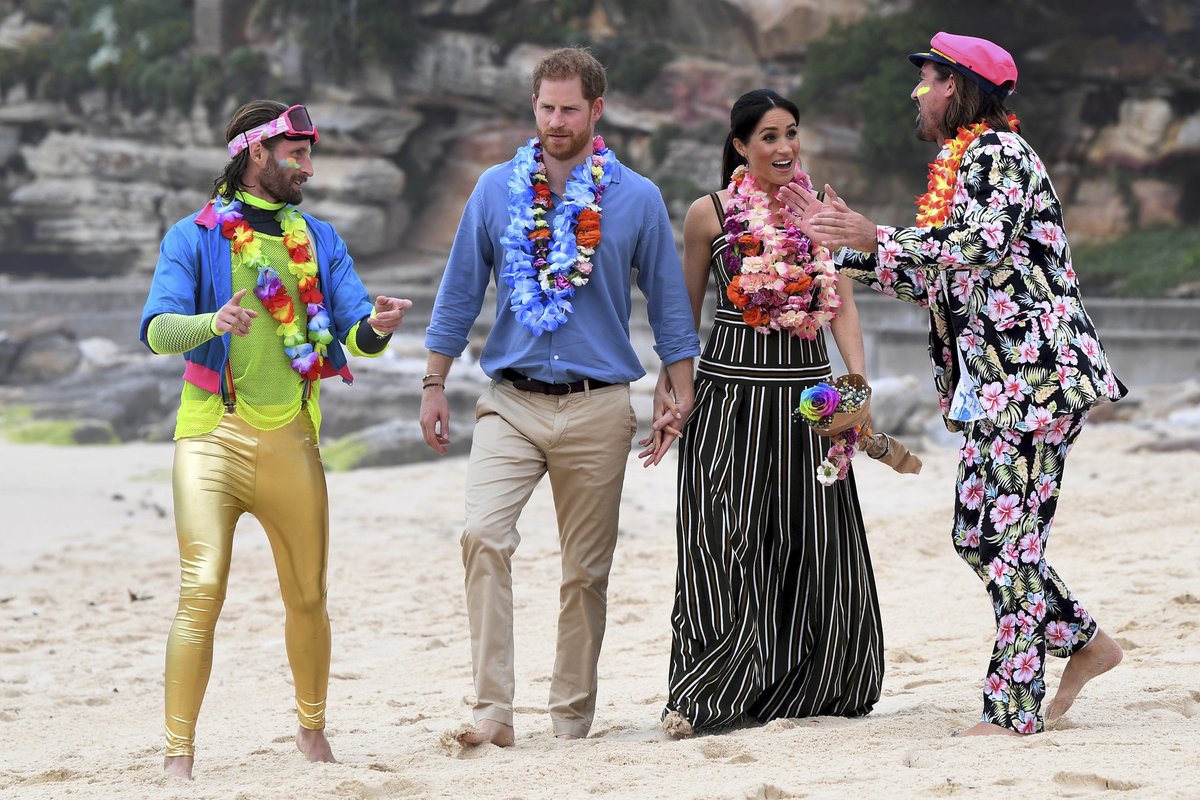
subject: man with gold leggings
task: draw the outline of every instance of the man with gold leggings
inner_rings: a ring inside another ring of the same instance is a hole
[[[255,100],[238,109],[226,129],[230,160],[214,184],[213,199],[199,212],[178,222],[165,236],[142,318],[140,337],[154,353],[184,354],[184,385],[177,419],[173,490],[181,569],[180,604],[168,638],[165,673],[166,773],[191,778],[196,722],[211,670],[214,630],[225,597],[235,524],[242,513],[252,513],[264,527],[273,551],[286,614],[285,647],[293,675],[298,718],[297,745],[310,761],[334,761],[324,730],[330,658],[330,629],[326,606],[328,515],[326,485],[317,443],[320,421],[319,380],[336,375],[351,382],[346,355],[380,355],[411,302],[379,295],[373,306],[341,239],[330,225],[299,211],[303,183],[313,175],[311,152],[319,137],[305,107]]]

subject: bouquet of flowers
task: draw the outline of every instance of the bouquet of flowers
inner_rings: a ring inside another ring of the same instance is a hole
[[[833,443],[825,458],[817,468],[817,479],[824,486],[829,486],[846,477],[859,440],[859,432],[869,418],[869,405],[870,389],[862,375],[850,374],[836,379],[832,385],[823,381],[804,390],[794,416],[809,424],[818,434],[833,439]]]
[[[865,449],[869,456],[882,461],[900,473],[918,473],[922,465],[919,459],[912,455],[903,444],[882,432],[872,432],[869,426],[870,417],[869,402],[872,390],[861,375],[851,374],[836,378],[832,384],[821,382],[803,391],[794,416],[810,425],[816,433],[832,439],[833,443],[825,458],[817,468],[817,481],[827,488],[847,476],[851,460],[859,448]]]

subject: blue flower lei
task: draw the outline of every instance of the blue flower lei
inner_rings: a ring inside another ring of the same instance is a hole
[[[600,136],[593,139],[593,155],[582,164],[575,167],[567,181],[561,209],[551,230],[545,217],[552,205],[540,141],[534,138],[518,149],[508,181],[508,210],[510,222],[501,238],[505,251],[505,262],[501,275],[511,289],[510,308],[523,326],[536,336],[553,331],[565,323],[573,308],[571,300],[577,287],[587,284],[592,269],[591,258],[599,241],[600,199],[611,180],[616,158]],[[579,240],[582,212],[588,227],[587,241],[594,246],[584,246]]]

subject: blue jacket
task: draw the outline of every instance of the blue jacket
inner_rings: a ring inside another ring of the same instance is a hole
[[[150,321],[161,312],[191,315],[215,312],[232,298],[230,241],[218,229],[211,200],[201,211],[176,223],[163,239],[149,294],[142,313],[139,339],[148,346],[147,332]],[[309,235],[314,241],[321,290],[332,320],[335,339],[328,347],[322,378],[340,375],[347,384],[353,381],[341,343],[355,324],[370,315],[373,306],[366,290],[356,273],[344,242],[331,225],[304,213]],[[221,377],[228,355],[230,334],[225,333],[183,354],[186,362],[184,380],[215,394],[221,391]]]

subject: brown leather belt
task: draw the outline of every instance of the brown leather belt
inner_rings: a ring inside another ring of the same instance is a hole
[[[567,395],[572,393],[584,391],[585,388],[596,389],[610,386],[615,384],[593,379],[588,379],[567,383],[549,383],[527,377],[517,371],[505,368],[502,372],[502,377],[519,390],[557,396]]]

